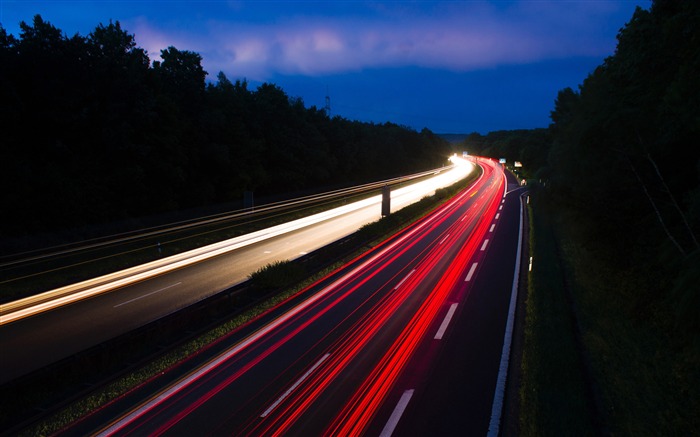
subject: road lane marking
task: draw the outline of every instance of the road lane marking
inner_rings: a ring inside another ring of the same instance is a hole
[[[263,418],[266,417],[269,413],[273,411],[282,401],[290,395],[292,391],[298,387],[308,376],[330,356],[330,353],[327,353],[321,358],[309,369],[284,393],[259,417]]]
[[[415,271],[415,269],[413,269],[395,286],[394,290],[397,290]]]
[[[495,219],[499,219],[500,215],[500,213],[497,213],[495,217]]]
[[[359,272],[374,263],[384,255],[406,241],[436,220],[436,216],[432,216],[417,225],[397,240],[391,243],[331,284],[308,299],[299,304],[283,315],[275,319],[204,365],[200,367],[159,394],[111,424],[96,435],[99,437],[106,437],[122,429],[166,400],[226,361],[248,347],[309,307],[322,299]]]
[[[530,257],[529,260],[529,266],[528,271],[532,271],[532,267],[533,257]]]
[[[155,291],[146,294],[130,300],[121,303],[114,306],[112,307],[115,308],[120,307],[120,306],[128,304],[141,299],[157,293],[176,286],[180,285],[182,282],[178,282],[178,283],[173,284]]]
[[[268,250],[267,250],[262,253],[266,254],[271,254],[272,252]]]
[[[413,394],[414,390],[410,389],[405,391],[402,395],[397,404],[385,426],[380,435],[380,437],[390,437],[395,429],[397,425]]]
[[[473,263],[465,279],[465,282],[469,282],[471,279],[478,264],[476,261],[475,263]]]
[[[445,317],[434,338],[434,339],[438,340],[442,339],[443,336],[453,316],[458,305],[458,303],[454,302],[456,303],[452,303]]]
[[[450,234],[447,234],[439,243],[439,245],[443,244],[445,240],[449,237]]]
[[[487,245],[489,241],[489,239],[485,239],[482,246],[480,250],[483,251],[485,251]]]
[[[495,227],[495,224],[492,224],[490,228],[489,232],[492,233]]]
[[[499,434],[505,394],[505,388],[508,372],[516,305],[517,305],[520,266],[523,235],[523,214],[522,195],[521,195],[518,243],[516,253],[512,287],[505,331],[499,368],[494,395],[487,437],[497,437]]]

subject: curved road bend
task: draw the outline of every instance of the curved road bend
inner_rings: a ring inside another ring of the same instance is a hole
[[[473,386],[462,387],[470,394],[471,417],[457,410],[452,422],[460,422],[459,434],[484,433],[488,426],[510,289],[502,290],[500,282],[512,281],[514,255],[510,249],[513,238],[512,207],[517,196],[506,195],[506,179],[498,164],[483,160],[484,175],[473,186],[387,244],[369,254],[346,275],[235,344],[223,354],[123,415],[106,421],[103,428],[93,431],[106,435],[186,434],[195,431],[200,435],[319,434],[412,434],[418,429],[434,435],[431,418],[446,414],[439,407],[452,399],[439,397],[452,374],[437,375],[444,370],[471,374]],[[472,357],[468,367],[455,369],[445,365],[454,353]],[[500,260],[499,285],[487,283],[494,259]],[[479,341],[462,344],[464,330]],[[434,398],[433,380],[439,382],[438,400]]]

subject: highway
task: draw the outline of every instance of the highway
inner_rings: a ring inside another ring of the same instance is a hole
[[[0,305],[0,383],[6,382],[151,322],[246,280],[249,274],[271,262],[296,258],[356,231],[363,225],[379,218],[381,198],[377,196],[372,198],[199,249],[91,280],[47,292],[32,298]],[[471,163],[459,159],[460,164],[437,174],[433,178],[392,191],[392,210],[398,209],[466,176],[473,167]]]
[[[439,434],[484,435],[501,417],[492,418],[497,403],[494,399],[502,361],[505,327],[509,312],[514,270],[518,265],[520,192],[514,180],[508,180],[498,164],[488,160],[479,160],[484,172],[477,182],[430,215],[344,267],[331,284],[308,290],[284,311],[265,314],[231,334],[229,348],[195,370],[113,417],[100,417],[101,425],[89,432],[101,435],[238,435],[434,435]]]

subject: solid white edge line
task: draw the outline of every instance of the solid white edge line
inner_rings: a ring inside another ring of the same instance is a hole
[[[308,376],[330,356],[330,353],[327,353],[321,358],[310,368],[290,387],[263,413],[260,417],[263,418],[265,417],[277,407],[284,399],[288,397],[291,392],[299,386]]]
[[[456,303],[452,303],[447,313],[434,338],[437,340],[441,340],[453,316],[458,305],[458,303],[454,302]]]
[[[503,170],[502,172],[503,178],[504,191],[503,198],[505,198],[507,194],[507,188],[508,186],[506,174]]]
[[[380,437],[390,437],[395,429],[413,394],[414,390],[410,389],[405,391],[402,395],[380,435]]]
[[[179,282],[174,284],[173,284],[160,289],[140,296],[113,306],[113,308],[116,308],[133,302],[149,296],[165,290],[179,285],[183,282]]]
[[[500,430],[500,425],[505,394],[505,388],[508,371],[513,329],[514,325],[515,310],[517,303],[521,250],[522,252],[523,216],[523,212],[522,197],[521,197],[519,230],[518,243],[515,261],[514,275],[507,320],[499,369],[494,395],[487,437],[498,437]]]
[[[415,271],[415,269],[413,269],[394,287],[394,290],[397,290]]]
[[[471,279],[478,264],[477,262],[474,262],[471,267],[465,279],[465,282],[469,282]]]
[[[487,245],[489,241],[489,239],[485,239],[481,248],[480,251],[485,251]]]

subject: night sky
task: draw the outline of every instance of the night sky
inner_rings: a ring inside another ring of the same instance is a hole
[[[343,1],[70,1],[0,1],[0,23],[9,32],[19,37],[19,22],[30,23],[36,13],[68,35],[88,35],[100,22],[119,21],[124,29],[134,35],[138,46],[146,49],[151,60],[159,60],[160,50],[169,46],[201,53],[208,80],[216,80],[217,73],[222,70],[230,80],[247,79],[254,88],[262,82],[272,82],[283,88],[291,97],[301,97],[307,106],[324,107],[327,92],[331,100],[332,113],[349,119],[381,123],[389,121],[419,130],[426,127],[437,133],[486,133],[493,130],[547,127],[557,92],[566,86],[576,88],[593,69],[614,53],[617,33],[631,17],[636,7],[649,8],[649,0],[497,1],[403,1],[381,2]]]

